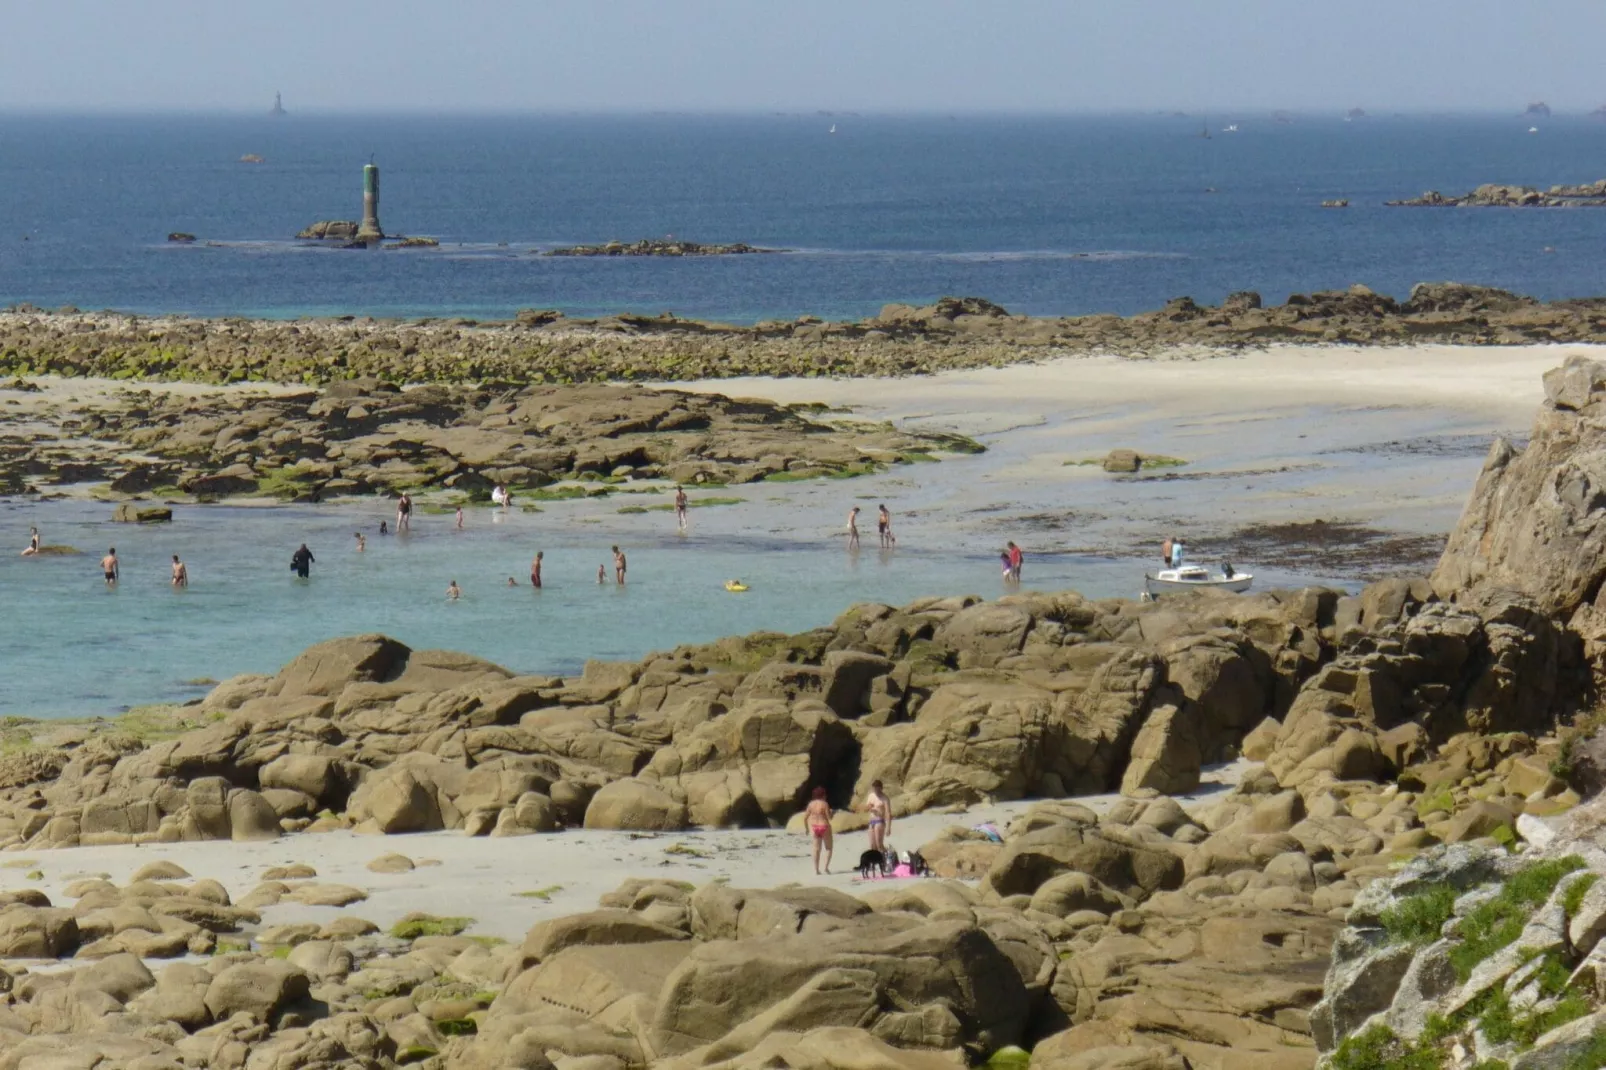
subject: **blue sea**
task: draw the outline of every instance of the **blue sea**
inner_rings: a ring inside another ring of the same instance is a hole
[[[1283,123],[1264,116],[911,117],[795,115],[303,116],[0,116],[0,303],[223,315],[509,316],[520,307],[554,307],[574,315],[660,311],[737,322],[810,314],[834,319],[870,316],[888,301],[923,303],[945,294],[983,295],[1015,311],[1044,315],[1144,311],[1182,293],[1214,303],[1233,290],[1256,289],[1267,298],[1361,282],[1402,297],[1415,281],[1459,279],[1555,298],[1606,293],[1606,210],[1388,210],[1382,202],[1434,189],[1457,194],[1489,180],[1542,186],[1590,181],[1606,175],[1606,123],[1585,119],[1502,117],[1301,118]],[[382,221],[388,232],[438,237],[440,249],[360,252],[302,246],[292,236],[315,219],[359,218],[362,166],[372,158],[382,169]],[[665,236],[786,248],[786,255],[683,260],[540,258],[546,247]],[[170,231],[195,233],[196,246],[166,244]],[[1322,210],[1321,201],[1348,197],[1349,210]]]

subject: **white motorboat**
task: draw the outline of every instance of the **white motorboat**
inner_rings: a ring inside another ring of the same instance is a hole
[[[1211,572],[1208,568],[1198,565],[1185,565],[1177,568],[1161,570],[1153,575],[1145,573],[1145,593],[1152,598],[1161,594],[1197,589],[1207,589],[1241,593],[1249,589],[1253,581],[1253,574],[1233,570],[1230,565],[1218,572]]]

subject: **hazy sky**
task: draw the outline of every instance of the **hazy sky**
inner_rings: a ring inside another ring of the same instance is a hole
[[[1532,5],[1492,0],[1083,0],[315,0],[0,0],[0,109],[263,109],[278,88],[291,110],[648,110],[1083,111],[1259,108],[1519,111],[1529,100],[1545,100],[1558,110],[1586,111],[1606,102],[1606,4],[1598,0],[1554,0]]]

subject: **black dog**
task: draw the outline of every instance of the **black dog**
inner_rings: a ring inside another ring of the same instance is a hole
[[[887,857],[883,852],[873,849],[868,849],[861,854],[858,867],[861,879],[867,880],[876,877],[886,876],[890,871]]]

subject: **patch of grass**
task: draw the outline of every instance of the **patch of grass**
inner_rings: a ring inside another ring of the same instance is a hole
[[[397,1062],[404,1065],[419,1062],[432,1058],[438,1054],[437,1050],[421,1045],[414,1045],[398,1050],[396,1057]]]
[[[825,478],[836,479],[850,479],[865,475],[874,474],[882,470],[882,466],[872,461],[862,461],[827,473]]]
[[[792,471],[779,471],[767,474],[764,478],[764,482],[782,483],[806,481],[817,477],[817,475],[804,472]]]
[[[1570,884],[1562,899],[1562,904],[1569,920],[1577,914],[1587,893],[1599,881],[1599,873],[1588,873]]]
[[[466,917],[441,917],[424,914],[413,914],[402,919],[391,928],[390,935],[399,939],[414,940],[424,936],[452,936],[459,935],[473,923],[474,919]]]
[[[1441,886],[1403,900],[1382,914],[1381,922],[1392,943],[1427,944],[1437,939],[1444,924],[1451,916],[1456,892],[1448,886]]]
[[[646,507],[631,505],[621,507],[616,511],[620,514],[625,515],[644,514],[649,511]]]
[[[488,949],[505,945],[508,941],[504,938],[498,936],[488,935],[472,935],[464,938],[481,947]]]
[[[269,957],[282,960],[287,960],[293,948],[288,945],[281,945],[273,948],[269,953]]]
[[[1547,900],[1563,877],[1585,866],[1585,862],[1576,855],[1545,861],[1519,871],[1511,876],[1494,898],[1478,906],[1463,921],[1461,929],[1462,942],[1450,951],[1450,960],[1460,981],[1465,982],[1476,965],[1517,940],[1535,909]]]
[[[538,899],[549,902],[554,895],[563,889],[563,885],[553,885],[542,888],[516,893],[517,897]]]
[[[211,954],[215,956],[238,953],[245,953],[251,950],[249,943],[218,940],[214,945]]]
[[[1593,1034],[1588,1047],[1573,1058],[1566,1066],[1565,1070],[1595,1070],[1606,1065],[1606,1029]]]
[[[1503,824],[1498,826],[1489,833],[1489,837],[1498,845],[1508,851],[1512,850],[1517,844],[1518,837],[1513,827],[1507,824]]]
[[[476,1035],[477,1031],[477,1024],[471,1017],[461,1019],[448,1019],[437,1021],[434,1026],[442,1035],[451,1037]]]
[[[1590,1013],[1592,1009],[1588,998],[1580,992],[1568,990],[1569,970],[1555,953],[1546,953],[1535,976],[1542,1003],[1549,1006],[1539,1013],[1523,1013],[1512,1008],[1503,986],[1497,985],[1481,994],[1464,1012],[1464,1017],[1477,1019],[1479,1027],[1490,1041],[1497,1044],[1514,1043],[1521,1051],[1531,1048],[1538,1038],[1551,1030]]]
[[[1443,1054],[1432,1044],[1408,1044],[1395,1035],[1387,1026],[1377,1025],[1360,1034],[1345,1039],[1332,1056],[1328,1065],[1331,1070],[1441,1070],[1444,1064]]]
[[[1452,787],[1448,782],[1435,785],[1418,797],[1415,807],[1419,819],[1432,811],[1442,811],[1448,814],[1453,814],[1455,810],[1455,803]]]
[[[489,990],[477,990],[467,998],[483,1007],[489,1007],[498,997],[500,993]]]
[[[896,456],[895,463],[904,464],[938,463],[939,459],[931,454],[921,450],[904,451]]]

